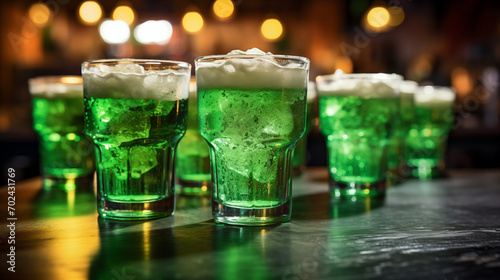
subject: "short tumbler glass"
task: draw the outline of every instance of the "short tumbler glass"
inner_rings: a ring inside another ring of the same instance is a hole
[[[191,66],[184,62],[153,60],[118,59],[120,60],[100,60],[84,62],[82,66],[84,85],[85,124],[86,132],[95,144],[97,177],[98,211],[101,217],[115,219],[133,219],[138,220],[165,217],[173,214],[175,207],[175,192],[174,159],[177,144],[185,132],[188,101],[188,90]]]
[[[292,152],[299,138],[304,134],[306,126],[306,109],[309,60],[302,57],[266,54],[250,55],[236,55],[227,55],[200,57],[195,60],[198,95],[200,130],[201,134],[208,142],[210,150],[213,186],[212,207],[215,221],[229,224],[257,226],[285,222],[290,219],[291,207]]]
[[[406,140],[409,134],[410,129],[415,120],[415,112],[414,95],[419,85],[414,81],[406,80],[401,82],[400,87],[400,92],[401,100],[399,116],[397,126],[394,134],[388,146],[388,183],[393,186],[403,182],[405,178],[409,176],[407,173],[407,158],[405,158]]]
[[[176,161],[176,172],[181,194],[190,196],[207,195],[211,194],[212,185],[211,176],[209,150],[208,144],[199,132],[198,109],[197,102],[196,81],[192,78],[189,88],[189,104],[186,133],[179,143],[177,148]]]
[[[393,135],[397,121],[400,103],[400,98],[398,88],[398,82],[402,80],[401,76],[393,74],[346,74],[339,72],[332,75],[318,76],[316,80],[319,98],[319,122],[320,130],[326,138],[327,144],[331,195],[338,198],[344,197],[363,196],[373,197],[385,195],[386,185],[387,161],[387,145]]]
[[[29,87],[32,99],[33,115],[33,126],[38,135],[42,176],[45,189],[57,189],[70,190],[75,189],[77,179],[91,177],[94,171],[94,156],[92,144],[84,133],[84,112],[82,80],[81,76],[46,76],[29,79]]]
[[[455,98],[455,93],[453,89],[448,87],[426,86],[419,87],[414,97],[415,105],[416,109],[415,114],[415,120],[410,129],[406,143],[407,145],[405,152],[409,167],[411,168],[413,176],[422,179],[428,179],[444,175],[445,162],[444,160],[447,143],[448,135],[453,125],[454,117],[453,110],[453,106]]]

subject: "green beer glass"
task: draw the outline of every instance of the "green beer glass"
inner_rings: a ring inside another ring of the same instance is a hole
[[[320,131],[326,136],[328,155],[331,193],[335,198],[362,196],[372,197],[385,195],[387,164],[387,145],[394,133],[399,110],[400,98],[398,90],[398,81],[402,80],[401,76],[393,74],[345,74],[338,72],[332,75],[320,76],[316,78],[319,100],[319,121]]]
[[[75,179],[89,177],[94,173],[94,157],[92,145],[85,134],[84,129],[84,119],[82,78],[78,76],[48,76],[29,79],[29,87],[32,99],[34,129],[38,135],[44,189],[54,188],[58,189],[71,190],[75,188]]]
[[[307,137],[312,128],[315,114],[315,103],[317,95],[315,86],[315,82],[309,80],[308,84],[307,97],[307,105],[306,126],[306,130],[305,134],[301,137],[297,143],[293,152],[293,175],[299,175],[305,170],[305,166],[307,159]]]
[[[84,87],[85,127],[87,135],[91,138],[95,146],[97,176],[98,212],[103,218],[118,219],[133,219],[138,220],[165,217],[173,214],[175,206],[174,189],[175,185],[174,166],[175,151],[177,144],[185,132],[188,101],[188,90],[191,66],[187,63],[172,61],[150,60],[122,59],[118,60],[100,60],[84,62],[82,68]]]
[[[198,110],[197,101],[196,82],[193,78],[190,83],[189,92],[189,106],[187,122],[187,129],[185,135],[178,144],[176,158],[176,173],[181,189],[181,194],[186,195],[208,195],[211,191],[211,181],[210,164],[209,149],[206,141],[201,135],[199,131]]]
[[[274,55],[253,48],[246,52],[234,51],[226,55],[201,57],[195,60],[199,110],[200,132],[209,144],[211,160],[213,190],[212,203],[213,215],[216,222],[240,225],[253,225],[257,226],[285,222],[291,218],[291,198],[292,152],[297,141],[304,134],[306,125],[306,102],[309,60],[303,57]]]
[[[444,159],[448,135],[453,125],[453,106],[455,98],[455,93],[452,88],[431,86],[419,87],[414,97],[416,109],[415,114],[415,120],[410,129],[409,135],[406,140],[407,148],[405,152],[409,167],[412,169],[412,176],[422,179],[427,179],[443,175],[445,166]]]
[[[391,185],[395,185],[402,182],[409,174],[405,174],[406,170],[407,158],[405,158],[405,153],[406,139],[409,133],[411,125],[414,123],[415,117],[415,112],[414,95],[419,85],[414,81],[406,80],[400,82],[400,93],[401,99],[399,115],[396,130],[388,146],[388,183]]]

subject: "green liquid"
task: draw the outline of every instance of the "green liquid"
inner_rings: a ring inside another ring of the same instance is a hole
[[[211,157],[214,190],[213,195],[214,201],[230,207],[248,209],[277,207],[289,202],[290,196],[292,157],[292,151],[297,141],[303,134],[305,130],[305,118],[306,94],[305,89],[265,89],[253,90],[198,88],[200,129],[201,135],[209,142]]]
[[[173,172],[175,149],[186,128],[187,100],[167,101],[161,100],[127,99],[97,98],[84,97],[86,120],[85,124],[86,132],[94,141],[96,154],[98,184],[99,188],[98,192],[100,201],[99,212],[103,215],[112,216],[116,213],[107,213],[106,207],[112,208],[113,205],[130,205],[121,210],[128,211],[137,218],[159,209],[148,209],[148,204],[161,202],[163,206],[172,209],[161,209],[165,212],[173,212],[174,179]],[[138,202],[139,208],[131,205]],[[162,202],[168,200],[167,204]],[[139,213],[132,214],[135,211]]]
[[[414,124],[412,125],[407,139],[407,148],[405,156],[408,160],[408,165],[415,167],[421,167],[429,169],[436,167],[443,161],[446,147],[447,137],[453,123],[453,117],[451,105],[448,107],[416,107],[416,115]]]
[[[181,186],[185,182],[193,183],[198,182],[206,182],[211,180],[209,150],[208,145],[204,138],[200,135],[199,128],[197,98],[190,97],[189,102],[189,106],[187,122],[187,129],[185,135],[178,144],[176,158],[176,174],[181,182]],[[185,185],[182,190],[192,193],[199,189],[199,193],[206,193],[209,189],[201,190],[201,187],[189,187]]]
[[[406,144],[405,145],[405,140],[409,133],[411,126],[415,119],[415,106],[413,98],[413,94],[405,94],[401,93],[401,105],[397,122],[396,132],[395,130],[394,136],[390,141],[388,148],[388,168],[391,169],[396,168],[408,160],[405,156],[404,152]]]
[[[327,140],[330,175],[334,181],[347,184],[352,183],[361,184],[384,181],[387,168],[386,146],[394,131],[395,127],[394,119],[398,116],[399,98],[361,98],[353,96],[337,96],[329,95],[319,97],[319,112],[320,130],[326,136]]]
[[[293,154],[293,169],[300,168],[300,167],[306,164],[307,150],[307,136],[312,128],[313,124],[314,114],[314,100],[312,100],[307,102],[306,132],[304,134],[299,140],[296,145]]]
[[[83,98],[45,98],[36,96],[32,98],[34,129],[38,134],[40,145],[40,151],[42,171],[45,178],[56,179],[71,179],[88,175],[92,173],[94,168],[93,149],[84,132],[83,103]]]

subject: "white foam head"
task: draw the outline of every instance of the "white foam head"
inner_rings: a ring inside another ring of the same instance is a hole
[[[320,96],[329,95],[344,95],[355,96],[363,98],[378,98],[397,97],[399,94],[399,83],[403,80],[402,76],[395,74],[375,73],[377,74],[346,74],[340,70],[338,70],[333,74],[329,75],[319,76],[316,79],[318,92]]]
[[[189,94],[188,92],[190,76],[190,65],[186,63],[167,61],[123,59],[117,61],[109,60],[94,61],[82,63],[82,72],[85,94],[91,97],[106,98],[120,98],[143,99],[164,100],[173,101],[181,99],[187,99]],[[173,66],[179,63],[179,67],[174,68],[161,69],[163,64],[169,64]]]
[[[400,89],[401,98],[405,100],[404,102],[409,102],[413,103],[414,95],[418,89],[418,83],[414,81],[408,80],[403,80],[405,81],[401,81],[399,89]]]
[[[40,77],[29,79],[29,90],[32,95],[37,97],[52,98],[82,98],[83,96],[82,77],[78,76],[46,76],[44,77]]]
[[[254,48],[246,51],[236,50],[230,52],[226,55],[200,57],[195,60],[196,66],[196,78],[199,87],[210,88],[233,88],[248,89],[271,88],[306,88],[308,80],[309,60],[306,58],[294,56],[274,55]]]
[[[455,92],[452,88],[448,87],[430,86],[420,86],[417,90],[414,96],[414,99],[416,106],[425,107],[450,107],[453,105],[455,98]]]
[[[413,94],[417,91],[418,87],[418,83],[414,81],[409,80],[405,80],[400,82],[400,90],[401,94],[405,93],[406,94]]]

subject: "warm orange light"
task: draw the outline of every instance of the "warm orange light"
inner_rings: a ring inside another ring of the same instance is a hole
[[[201,30],[204,24],[204,22],[202,16],[197,12],[189,12],[184,15],[184,16],[182,20],[182,25],[184,29],[188,32],[193,33],[195,33]]]
[[[431,72],[433,67],[432,58],[430,55],[421,55],[414,60],[409,67],[408,72],[408,79],[416,81],[421,81],[429,76]]]
[[[283,27],[280,21],[276,19],[267,19],[262,23],[261,28],[261,32],[263,36],[267,39],[272,40],[278,39],[283,33]]]
[[[31,20],[34,24],[40,27],[42,27],[46,25],[49,21],[51,17],[51,12],[50,10],[45,4],[41,3],[34,3],[30,8],[28,13]]]
[[[214,2],[213,7],[214,14],[218,17],[222,19],[226,19],[230,17],[233,14],[234,10],[234,5],[231,0],[218,0]]]
[[[100,6],[97,2],[93,1],[87,1],[83,3],[82,3],[79,9],[79,13],[80,17],[83,22],[84,23],[90,25],[96,24],[98,22],[102,15],[102,10]]]
[[[130,25],[134,22],[135,16],[135,14],[132,8],[128,6],[117,6],[113,12],[112,17],[113,20],[121,20],[125,22],[129,25]]]
[[[349,57],[343,56],[338,58],[335,64],[335,69],[339,69],[343,71],[345,73],[352,73],[353,69],[353,65],[351,60]]]
[[[473,86],[473,82],[468,72],[465,68],[459,67],[453,70],[451,74],[451,83],[456,92],[458,96],[464,96],[470,93],[471,93]]]

